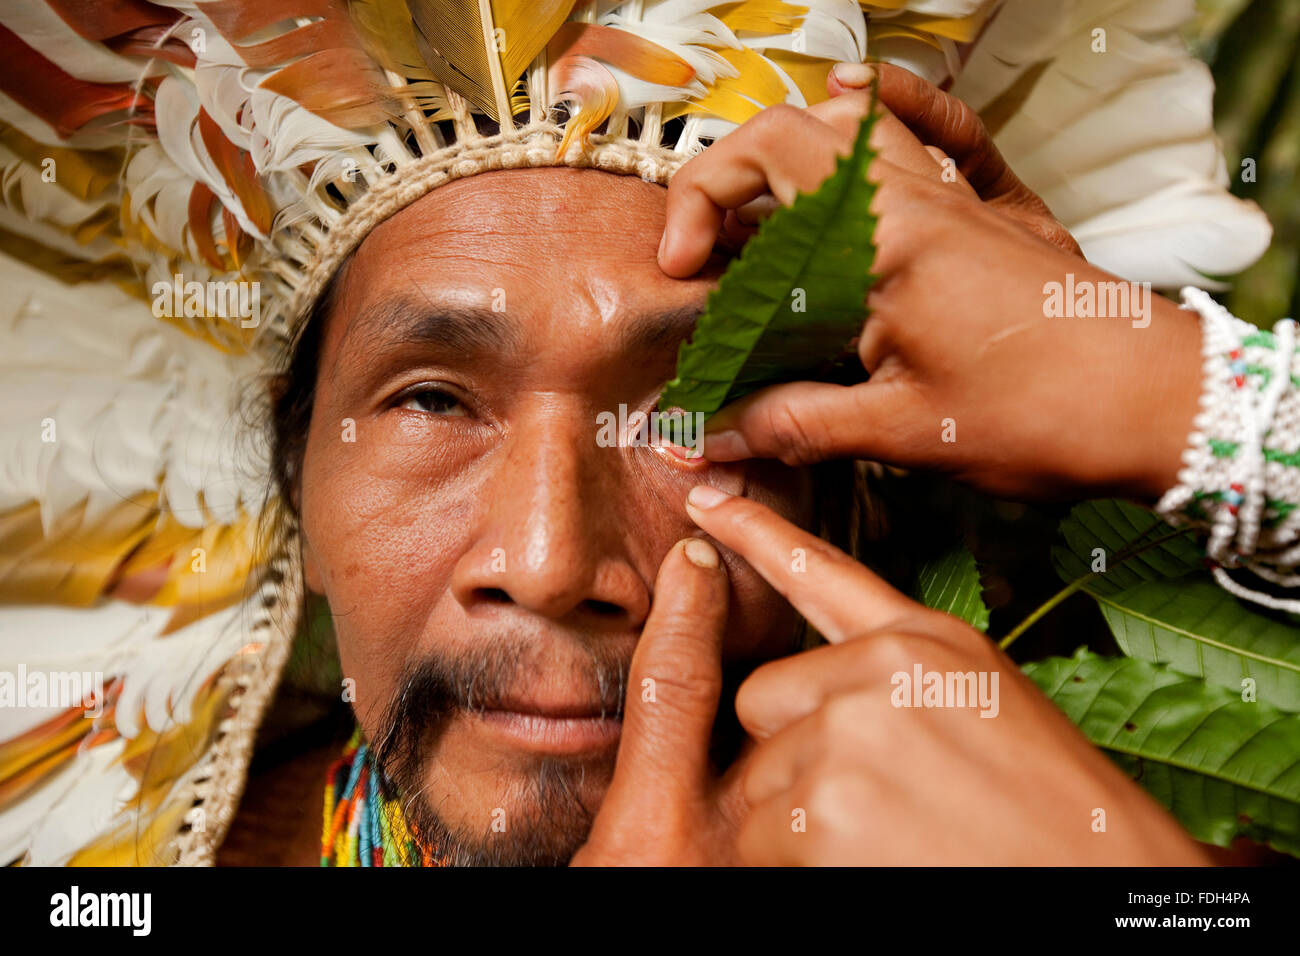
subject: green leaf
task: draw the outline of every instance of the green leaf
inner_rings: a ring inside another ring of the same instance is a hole
[[[918,600],[926,606],[954,615],[982,631],[986,631],[989,623],[989,611],[982,598],[982,589],[977,566],[974,557],[966,547],[959,545],[943,555],[925,563],[918,573],[915,593]]]
[[[1060,529],[1068,547],[1053,549],[1058,572],[1096,600],[1121,651],[1128,656],[1169,667],[1189,676],[1200,677],[1240,695],[1245,677],[1254,680],[1257,698],[1288,712],[1300,712],[1300,623],[1293,618],[1247,604],[1222,589],[1201,567],[1201,552],[1190,535],[1177,533],[1148,511],[1119,501],[1089,502],[1074,508]],[[1093,573],[1094,549],[1101,547],[1108,559],[1105,572]]]
[[[1161,666],[1129,658],[1102,658],[1082,648],[1071,658],[1052,658],[1024,666],[1025,673],[1059,706],[1093,743],[1117,757],[1119,763],[1171,811],[1195,838],[1224,847],[1239,835],[1300,857],[1300,715],[1285,713],[1263,702],[1242,702],[1240,695]]]
[[[865,175],[877,152],[868,143],[877,118],[874,108],[860,126],[851,155],[839,158],[835,172],[814,193],[800,194],[789,207],[777,209],[747,242],[738,258],[730,264],[709,300],[692,338],[680,347],[675,378],[666,386],[658,407],[711,415],[724,404],[764,386],[783,381],[826,378],[866,319],[865,297],[873,281],[875,219],[869,208],[877,187]]]
[[[1176,579],[1203,569],[1203,555],[1192,532],[1174,529],[1149,510],[1118,500],[1096,500],[1077,505],[1057,529],[1065,544],[1052,547],[1053,564],[1066,586],[1029,614],[998,643],[1005,650],[1031,627],[1076,592],[1083,591],[1092,595],[1115,593],[1142,581]]]
[[[1173,670],[1204,679],[1240,694],[1246,678],[1254,680],[1257,699],[1289,712],[1300,712],[1300,622],[1286,616],[1253,609],[1223,589],[1211,578],[1198,576],[1174,581],[1147,581],[1113,594],[1090,593],[1098,602],[1120,648],[1126,655],[1154,663],[1168,664]]]
[[[1167,580],[1202,571],[1204,555],[1191,532],[1175,530],[1150,511],[1119,500],[1088,501],[1073,508],[1059,528],[1065,546],[1053,547],[1053,562],[1063,581],[1070,584],[1086,577],[1084,589],[1093,594],[1118,592],[1145,580]]]

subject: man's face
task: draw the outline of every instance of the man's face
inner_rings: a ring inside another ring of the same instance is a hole
[[[315,402],[302,470],[300,500],[307,581],[331,605],[344,675],[355,680],[357,716],[368,740],[393,743],[388,768],[402,788],[409,817],[456,860],[490,862],[563,862],[582,842],[612,774],[628,663],[651,605],[657,568],[676,540],[699,533],[683,509],[688,488],[703,481],[755,498],[806,527],[812,520],[808,474],[775,464],[712,465],[659,448],[598,442],[600,413],[650,411],[725,262],[718,259],[689,281],[666,278],[655,262],[667,191],[638,179],[590,170],[559,168],[492,172],[443,186],[374,229],[347,265],[323,333]],[[771,659],[792,649],[795,614],[749,567],[724,552],[732,588],[725,658],[735,664]]]

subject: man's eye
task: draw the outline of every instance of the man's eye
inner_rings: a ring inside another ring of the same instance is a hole
[[[467,415],[467,410],[461,401],[448,391],[430,386],[426,386],[407,393],[399,408],[414,410],[437,415],[462,416]]]

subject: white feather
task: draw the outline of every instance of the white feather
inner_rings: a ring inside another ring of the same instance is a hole
[[[69,288],[9,258],[0,258],[0,510],[39,501],[47,529],[84,501],[89,522],[133,497],[151,491],[163,494],[162,506],[186,526],[201,527],[215,516],[232,521],[240,508],[255,513],[264,495],[267,470],[264,445],[240,430],[240,403],[261,368],[257,354],[226,354],[152,316],[140,302],[107,283]],[[41,422],[48,417],[56,423],[57,442],[42,442]],[[86,311],[87,295],[97,306]]]
[[[1157,193],[1074,225],[1072,230],[1089,261],[1128,279],[1147,281],[1160,288],[1177,288],[1188,284],[1215,291],[1227,286],[1206,276],[1233,275],[1247,268],[1268,248],[1272,231],[1267,219],[1256,205],[1233,197],[1215,184],[1200,179],[1171,185]]]
[[[0,119],[11,124],[29,138],[48,145],[79,149],[100,149],[121,147],[123,139],[122,132],[111,127],[87,129],[65,138],[46,121],[32,113],[8,95],[0,92]]]
[[[57,165],[53,167],[54,179],[52,183],[43,179],[43,169],[31,165],[0,144],[0,189],[7,205],[20,209],[31,219],[48,223],[65,231],[73,230],[100,214],[105,208],[118,202],[116,190],[110,189],[94,199],[84,200],[67,192],[59,186]]]
[[[978,41],[951,91],[978,109],[989,107],[1035,64],[1047,63],[1027,99],[998,132],[995,140],[1010,165],[1074,234],[1090,259],[1121,276],[1165,287],[1187,284],[1219,287],[1201,274],[1231,275],[1246,267],[1266,249],[1272,230],[1258,207],[1230,196],[1212,120],[1213,83],[1207,68],[1188,53],[1174,31],[1192,10],[1189,0],[1009,0]]]
[[[136,83],[144,77],[162,72],[162,64],[150,65],[140,60],[119,56],[103,45],[81,37],[43,0],[26,0],[0,5],[0,22],[17,35],[30,47],[74,77],[95,83]]]

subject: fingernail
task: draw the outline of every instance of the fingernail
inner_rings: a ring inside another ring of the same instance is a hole
[[[867,86],[876,78],[876,71],[872,65],[861,63],[841,62],[834,65],[832,72],[840,85],[850,88],[862,88]]]
[[[727,429],[716,433],[704,433],[704,456],[710,460],[723,461],[731,461],[752,457],[752,453],[742,433],[731,429]]]
[[[720,559],[716,550],[707,541],[697,538],[692,538],[687,540],[683,550],[687,558],[698,567],[709,569],[715,569],[719,567]]]
[[[732,496],[712,486],[706,485],[697,485],[690,490],[687,499],[688,504],[699,509],[709,509],[721,503]]]
[[[667,242],[667,232],[665,228],[664,232],[661,236],[661,241],[660,241],[657,255],[659,259],[663,258]]]

